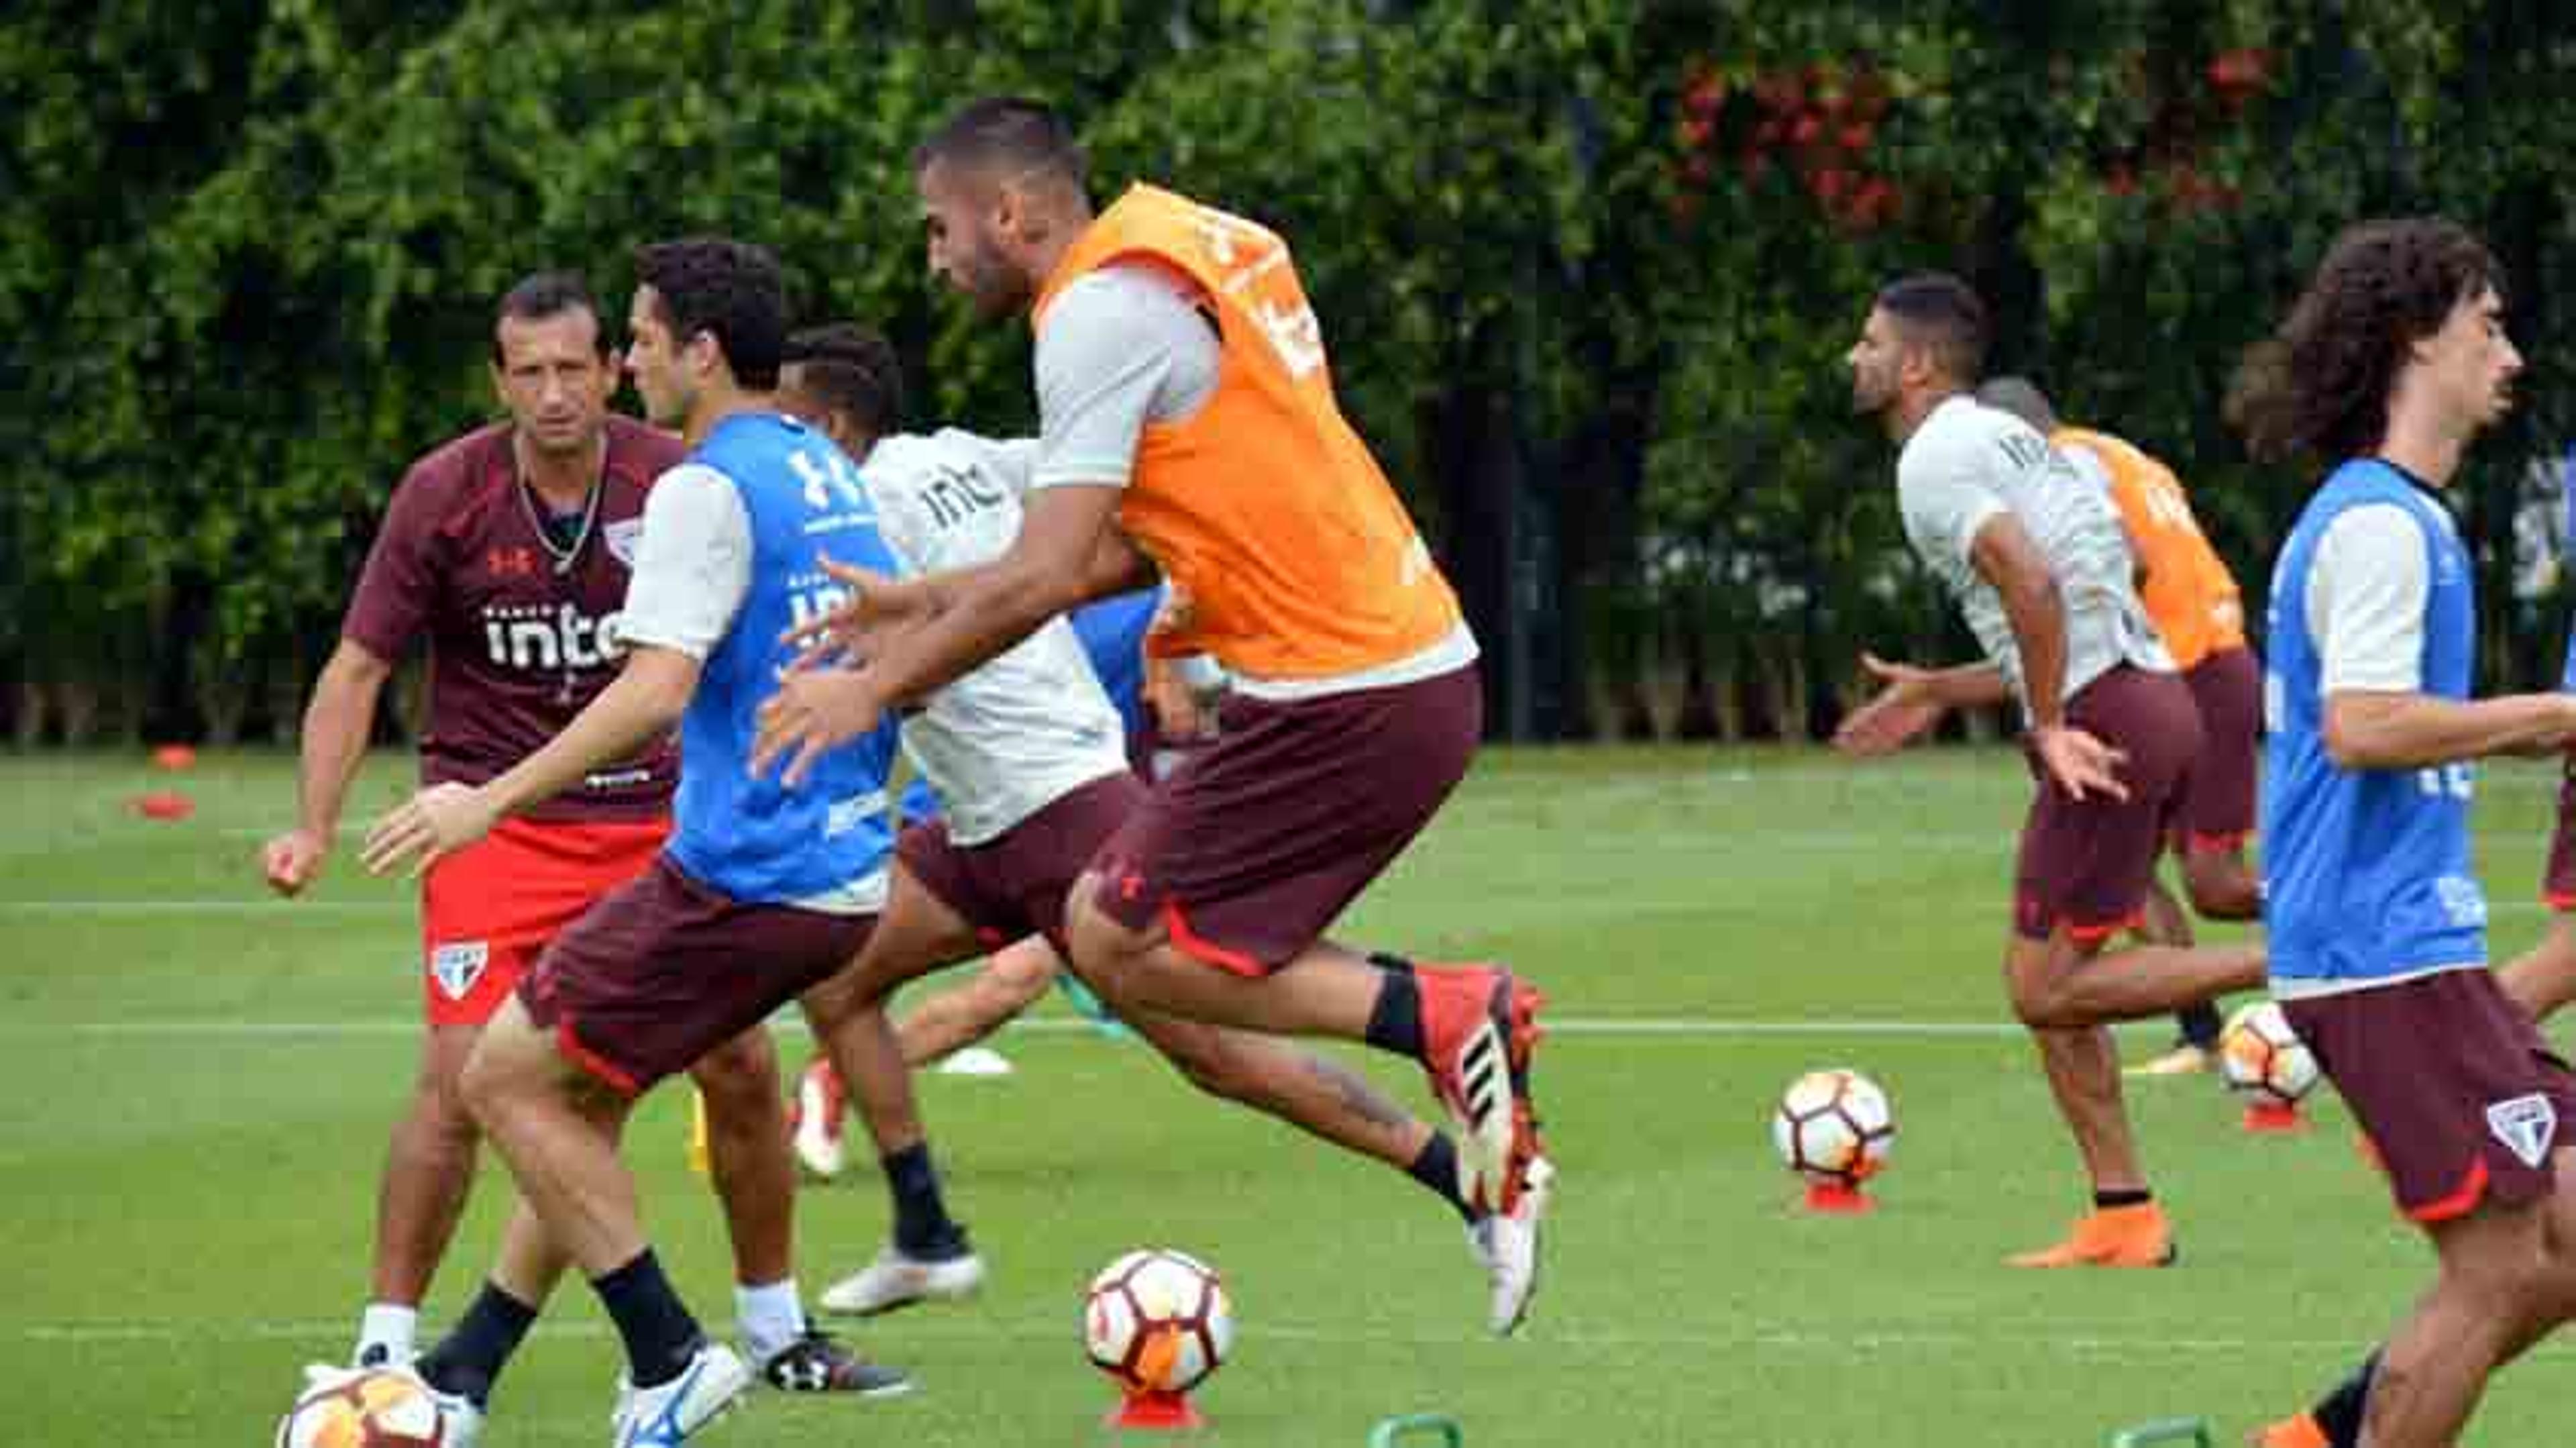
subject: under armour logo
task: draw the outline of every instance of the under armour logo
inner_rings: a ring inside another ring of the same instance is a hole
[[[2554,1139],[2556,1120],[2555,1106],[2544,1094],[2534,1093],[2489,1104],[2485,1112],[2491,1133],[2527,1166],[2537,1168],[2543,1165]]]

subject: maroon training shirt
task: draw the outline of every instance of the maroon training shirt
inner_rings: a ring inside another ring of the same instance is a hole
[[[422,781],[479,784],[507,770],[559,732],[613,678],[620,653],[614,639],[649,485],[686,455],[680,440],[625,418],[610,417],[600,506],[588,535],[568,558],[557,558],[536,518],[543,505],[518,478],[508,424],[489,425],[420,458],[397,487],[344,619],[342,636],[391,663],[425,635],[430,649],[429,723],[421,741]],[[528,813],[537,820],[631,819],[667,813],[676,775],[676,745],[667,738],[637,759],[594,773],[585,783]]]

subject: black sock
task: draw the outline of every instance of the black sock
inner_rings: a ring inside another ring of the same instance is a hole
[[[2098,1190],[2093,1194],[2095,1209],[2106,1209],[2142,1205],[2152,1201],[2152,1191],[2144,1187],[2132,1189]]]
[[[2214,1002],[2201,1002],[2178,1011],[2176,1017],[2182,1043],[2209,1050],[2216,1048],[2222,1027],[2221,1019]]]
[[[631,1384],[640,1389],[657,1386],[678,1376],[705,1341],[700,1326],[677,1296],[649,1246],[630,1261],[591,1283],[621,1334],[629,1360]]]
[[[1476,1215],[1461,1193],[1454,1143],[1446,1133],[1435,1130],[1416,1159],[1406,1168],[1408,1175],[1450,1203],[1468,1223],[1474,1224]]]
[[[1424,1050],[1419,983],[1411,964],[1399,957],[1374,953],[1368,960],[1382,972],[1382,987],[1363,1037],[1369,1046],[1411,1059],[1420,1060]]]
[[[2334,1448],[2358,1448],[2369,1389],[2377,1371],[2381,1354],[2376,1348],[2360,1366],[2316,1404],[2311,1413]]]
[[[895,1216],[894,1237],[896,1246],[906,1255],[921,1260],[945,1260],[964,1255],[968,1249],[965,1230],[949,1217],[926,1141],[881,1157],[881,1163],[892,1199]]]
[[[534,1308],[487,1280],[460,1322],[416,1364],[421,1377],[442,1392],[462,1395],[479,1408],[487,1406],[493,1385],[538,1315]]]

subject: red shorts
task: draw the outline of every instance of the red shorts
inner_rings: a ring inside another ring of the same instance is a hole
[[[2509,1205],[2535,1201],[2553,1189],[2552,1154],[2569,1141],[2564,1128],[2576,1111],[2576,1078],[2484,968],[2452,970],[2374,988],[2284,1001],[2284,1014],[2350,1108],[2390,1181],[2399,1209],[2418,1222],[2433,1223],[2464,1216],[2489,1197]]]
[[[544,823],[512,819],[501,822],[488,837],[433,864],[423,882],[424,997],[426,1018],[432,1026],[484,1026],[555,935],[606,894],[638,877],[652,862],[670,832],[668,819]]]
[[[620,1093],[635,1097],[666,1076],[682,1071],[855,960],[878,916],[833,914],[790,906],[741,903],[683,873],[664,855],[645,873],[600,901],[554,939],[522,983],[519,995],[533,1023],[552,1032],[565,1058]]]
[[[1094,901],[1108,917],[1135,932],[1160,924],[1182,952],[1238,974],[1259,975],[1286,965],[1318,940],[1340,913],[1421,831],[1467,770],[1482,732],[1482,687],[1477,669],[1464,666],[1424,680],[1285,703],[1235,693],[1223,706],[1217,739],[1160,781],[1090,864],[1099,877]]]
[[[2230,853],[2240,849],[2256,829],[2257,766],[2261,748],[2262,668],[2252,648],[2239,646],[2213,652],[2183,675],[2202,720],[2203,739],[2183,789],[2175,833],[2178,852]]]
[[[2198,713],[2180,676],[2121,665],[2089,682],[2065,705],[2065,720],[2126,756],[2114,771],[2130,796],[2123,801],[2097,794],[2075,800],[2044,775],[2035,753],[2029,763],[2039,788],[2022,831],[2016,869],[2015,928],[2025,938],[2045,940],[2063,923],[2077,943],[2095,945],[2137,920],[2192,758],[2201,751]]]

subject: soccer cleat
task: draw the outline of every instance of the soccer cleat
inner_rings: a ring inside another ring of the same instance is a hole
[[[818,1300],[822,1310],[841,1315],[871,1316],[930,1300],[958,1301],[972,1296],[982,1285],[986,1272],[979,1256],[970,1251],[951,1258],[928,1260],[912,1257],[890,1244],[867,1267],[827,1289]]]
[[[882,1398],[906,1394],[914,1387],[911,1378],[901,1370],[866,1360],[820,1329],[811,1329],[760,1365],[760,1376],[771,1388],[795,1393],[852,1393],[864,1398]]]
[[[2076,1221],[2069,1239],[2047,1248],[2010,1257],[2008,1265],[2027,1268],[2097,1267],[2148,1268],[2169,1266],[2179,1258],[2169,1224],[2157,1203],[2151,1201],[2131,1206],[2099,1208]]]
[[[437,1408],[440,1422],[439,1444],[444,1448],[477,1448],[485,1412],[463,1395],[444,1392],[421,1378],[409,1359],[399,1364],[376,1363],[348,1367],[324,1363],[308,1363],[303,1370],[306,1396],[374,1372],[389,1372],[411,1379]]]
[[[702,1344],[681,1372],[665,1383],[639,1389],[622,1380],[612,1426],[612,1448],[676,1448],[702,1427],[736,1406],[752,1382],[747,1368],[732,1348],[713,1342]]]
[[[819,1056],[802,1071],[790,1115],[795,1153],[804,1171],[814,1179],[828,1181],[839,1177],[846,1164],[844,1141],[846,1099],[843,1084],[828,1059]]]
[[[1417,968],[1416,978],[1421,993],[1425,1065],[1433,1092],[1454,1122],[1462,1197],[1477,1213],[1513,1213],[1541,1150],[1529,1083],[1531,1061],[1541,1030],[1535,1019],[1545,997],[1498,966]]]
[[[1550,1201],[1554,1168],[1544,1157],[1529,1160],[1513,1211],[1485,1215],[1466,1229],[1470,1246],[1491,1281],[1488,1327],[1496,1336],[1510,1336],[1524,1324],[1538,1288],[1542,1268],[1541,1227]]]
[[[2171,1077],[2206,1073],[2213,1067],[2214,1055],[2212,1049],[2184,1041],[2166,1052],[2147,1061],[2125,1069],[2123,1075],[2140,1078]]]
[[[2331,1438],[2312,1414],[2303,1411],[2288,1419],[2266,1425],[2248,1439],[2249,1448],[2331,1448]]]

